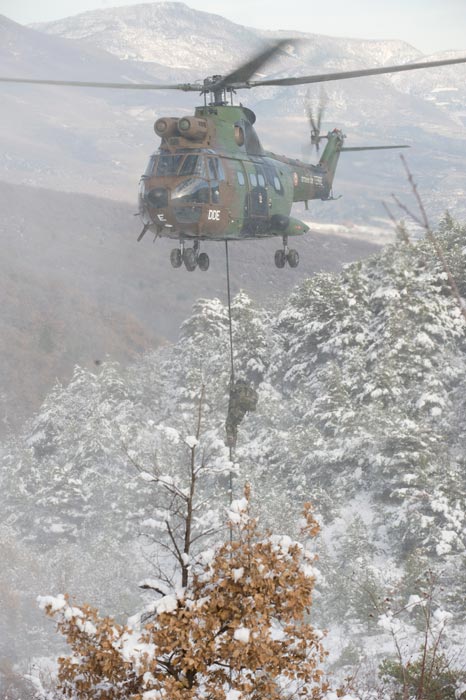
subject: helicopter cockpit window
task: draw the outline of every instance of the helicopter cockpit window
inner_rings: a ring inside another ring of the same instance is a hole
[[[217,160],[219,159],[214,159],[209,157],[208,160],[208,164],[209,178],[212,180],[218,180],[218,174],[216,165],[215,160],[219,161]]]
[[[171,192],[171,199],[176,201],[177,204],[192,203],[209,203],[209,184],[207,181],[200,178],[195,177],[193,178],[189,178],[179,183]]]
[[[219,182],[225,179],[225,177],[222,165],[218,157],[207,157],[208,169],[208,173],[210,181],[211,193],[211,202],[217,205],[220,201],[220,193]]]
[[[160,155],[157,166],[156,175],[160,177],[165,177],[172,176],[176,175],[181,164],[183,157],[182,155]]]
[[[209,178],[212,180],[216,180],[221,181],[225,180],[225,176],[222,164],[218,157],[208,157],[207,162],[208,160],[208,164]]]
[[[195,173],[198,161],[198,155],[187,155],[180,170],[180,176],[192,175]]]
[[[218,177],[220,181],[224,181],[226,179],[222,163],[220,159],[216,158],[214,158],[216,165],[218,173]]]
[[[197,175],[201,177],[206,177],[205,168],[205,164],[203,156],[190,154],[186,156],[178,175],[182,176]]]

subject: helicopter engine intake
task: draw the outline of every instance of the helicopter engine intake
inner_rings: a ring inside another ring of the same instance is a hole
[[[159,137],[168,138],[178,134],[178,118],[170,117],[166,118],[158,118],[154,124],[154,131]]]
[[[194,141],[201,142],[205,140],[208,135],[208,124],[206,120],[193,116],[180,118],[168,117],[159,118],[154,124],[154,132],[165,141],[171,143],[170,139],[174,137],[181,137],[190,141]]]
[[[193,117],[183,117],[178,122],[178,131],[183,137],[194,141],[201,141],[206,138],[208,131],[208,126],[206,120]]]

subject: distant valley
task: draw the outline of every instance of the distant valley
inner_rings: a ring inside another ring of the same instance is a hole
[[[89,367],[109,356],[124,363],[144,351],[177,337],[180,324],[190,314],[193,302],[200,297],[225,297],[224,248],[219,243],[210,245],[211,267],[207,273],[173,270],[168,262],[172,241],[159,240],[153,246],[148,236],[138,245],[139,221],[134,215],[135,208],[123,202],[0,182],[0,231],[3,252],[0,261],[2,300],[0,344],[0,370],[3,431],[9,425],[14,426],[39,406],[45,394],[56,380],[68,380],[76,363]],[[319,270],[336,270],[343,263],[366,256],[378,249],[378,243],[315,232],[297,242],[301,255],[301,266],[296,270],[275,270],[272,257],[277,244],[273,240],[231,245],[232,286],[234,292],[243,289],[265,303],[287,294],[296,283]]]

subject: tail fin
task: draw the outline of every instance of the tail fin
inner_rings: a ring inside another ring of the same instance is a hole
[[[335,129],[327,134],[327,143],[318,164],[326,171],[327,175],[326,179],[330,188],[331,188],[335,174],[340,154],[343,149],[343,145],[345,137],[342,131],[338,129]]]

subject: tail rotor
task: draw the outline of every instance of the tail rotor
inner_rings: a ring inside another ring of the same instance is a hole
[[[327,138],[327,136],[321,136],[320,133],[322,121],[328,101],[328,97],[323,87],[321,86],[317,111],[317,118],[315,118],[309,94],[307,96],[307,106],[306,111],[310,128],[310,133],[311,147],[315,145],[316,153],[319,154],[320,148],[320,141]]]

